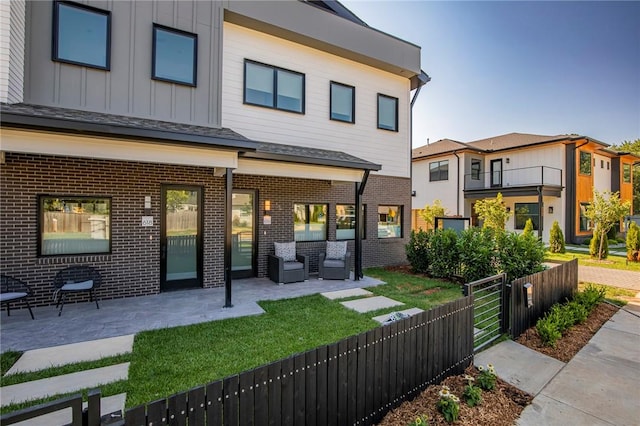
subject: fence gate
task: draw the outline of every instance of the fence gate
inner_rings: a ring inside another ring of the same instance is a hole
[[[478,351],[498,338],[508,329],[508,312],[509,312],[506,274],[503,273],[466,284],[464,288],[465,296],[474,295],[474,352]]]

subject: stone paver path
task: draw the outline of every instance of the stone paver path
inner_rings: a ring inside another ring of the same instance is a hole
[[[356,311],[360,313],[364,313],[381,309],[404,305],[403,303],[389,298],[384,296],[376,296],[367,298],[341,302],[342,305],[348,308]]]
[[[321,293],[321,295],[328,299],[333,300],[342,299],[351,297],[362,296],[371,296],[373,293],[369,291],[362,288],[353,288],[355,289],[350,289],[327,292]]]

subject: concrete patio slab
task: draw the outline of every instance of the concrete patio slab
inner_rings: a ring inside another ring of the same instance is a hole
[[[63,425],[70,424],[72,419],[72,412],[71,408],[67,408],[33,419],[16,423],[14,424],[18,426],[40,426]],[[102,416],[123,410],[126,398],[126,393],[101,398],[101,416]],[[83,402],[83,409],[87,407],[87,402]]]
[[[6,374],[7,375],[23,372],[43,370],[52,367],[81,362],[98,360],[103,358],[131,352],[133,346],[134,334],[117,337],[95,340],[26,351],[11,368]]]
[[[519,426],[538,426],[542,425],[549,426],[566,426],[571,424],[578,425],[603,426],[610,426],[614,424],[577,409],[573,407],[540,394],[534,399],[533,403],[524,409],[516,423]]]
[[[564,363],[541,353],[537,352],[515,342],[508,340],[491,347],[475,355],[474,362],[475,366],[491,364],[495,367],[497,375],[502,379],[516,387],[534,396],[538,394],[544,387],[565,365]]]
[[[343,299],[346,298],[360,296],[369,296],[373,294],[373,293],[367,290],[360,288],[353,288],[355,289],[350,289],[334,291],[321,293],[321,295],[331,300]]]
[[[396,306],[404,305],[404,303],[388,298],[384,296],[376,296],[367,298],[341,302],[342,305],[348,308],[356,311],[360,313],[364,313],[381,309],[388,308]]]
[[[411,316],[424,312],[425,311],[419,308],[411,308],[405,310],[399,311],[400,313],[405,314]],[[379,316],[373,317],[373,321],[374,320],[380,323],[385,323],[388,318],[389,318],[390,314],[385,314]]]
[[[74,392],[83,389],[97,387],[101,385],[121,380],[126,380],[128,377],[129,362],[111,366],[99,368],[43,379],[7,386],[0,388],[0,405],[4,406],[14,403],[18,403],[46,397],[52,395]]]

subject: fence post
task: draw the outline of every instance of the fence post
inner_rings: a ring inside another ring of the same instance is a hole
[[[100,426],[101,418],[101,393],[100,389],[93,389],[88,392],[88,406],[86,412],[86,419],[83,414],[83,424],[90,426]]]

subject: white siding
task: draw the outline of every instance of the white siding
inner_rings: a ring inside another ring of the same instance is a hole
[[[224,26],[223,53],[222,126],[231,128],[249,138],[261,141],[341,151],[383,165],[379,174],[403,177],[410,177],[409,92],[409,80],[386,72],[298,44],[225,22]],[[245,58],[305,74],[306,98],[304,115],[243,104],[243,76]],[[356,95],[355,124],[344,123],[329,120],[329,94],[330,80],[354,86]],[[377,129],[377,93],[399,98],[399,132],[393,132]]]
[[[0,102],[15,103],[22,102],[24,93],[24,54],[25,32],[25,0],[13,0],[11,1],[0,1]]]
[[[596,154],[593,154],[593,158],[595,159],[595,165],[593,169],[594,189],[600,192],[611,191],[611,159],[607,157]],[[609,168],[606,168],[608,164]]]
[[[544,173],[544,183],[551,184],[556,184],[560,183],[560,177],[562,174],[562,185],[565,186],[566,176],[560,171],[564,169],[564,162],[565,154],[563,145],[554,145],[495,153],[486,155],[483,167],[486,172],[490,172],[490,168],[491,160],[502,159],[503,175],[503,185],[508,186],[538,184],[542,178],[541,166],[545,166]],[[485,186],[490,187],[490,173],[485,173]]]
[[[564,227],[564,203],[562,198],[552,197],[543,197],[543,209],[542,213],[543,217],[542,239],[544,243],[548,243],[549,239],[549,232],[554,221],[558,221],[561,228],[565,234]],[[515,207],[516,203],[538,203],[538,196],[529,196],[527,197],[512,197],[504,198],[505,206],[509,208],[512,213],[506,224],[506,229],[509,231],[522,232],[522,230],[515,230]],[[549,207],[553,207],[553,213],[549,213]],[[537,235],[538,231],[534,229],[533,234]]]
[[[413,163],[412,179],[412,189],[416,191],[416,196],[412,198],[412,209],[422,209],[427,204],[431,205],[436,199],[440,200],[448,215],[455,215],[457,208],[457,196],[462,197],[462,192],[456,194],[456,173],[458,173],[457,158],[451,154],[447,156],[433,158],[417,161]],[[449,160],[449,180],[429,182],[429,164],[435,161]],[[460,214],[462,214],[462,200],[460,206]],[[462,157],[459,163],[464,164]],[[464,172],[462,166],[460,172]]]

